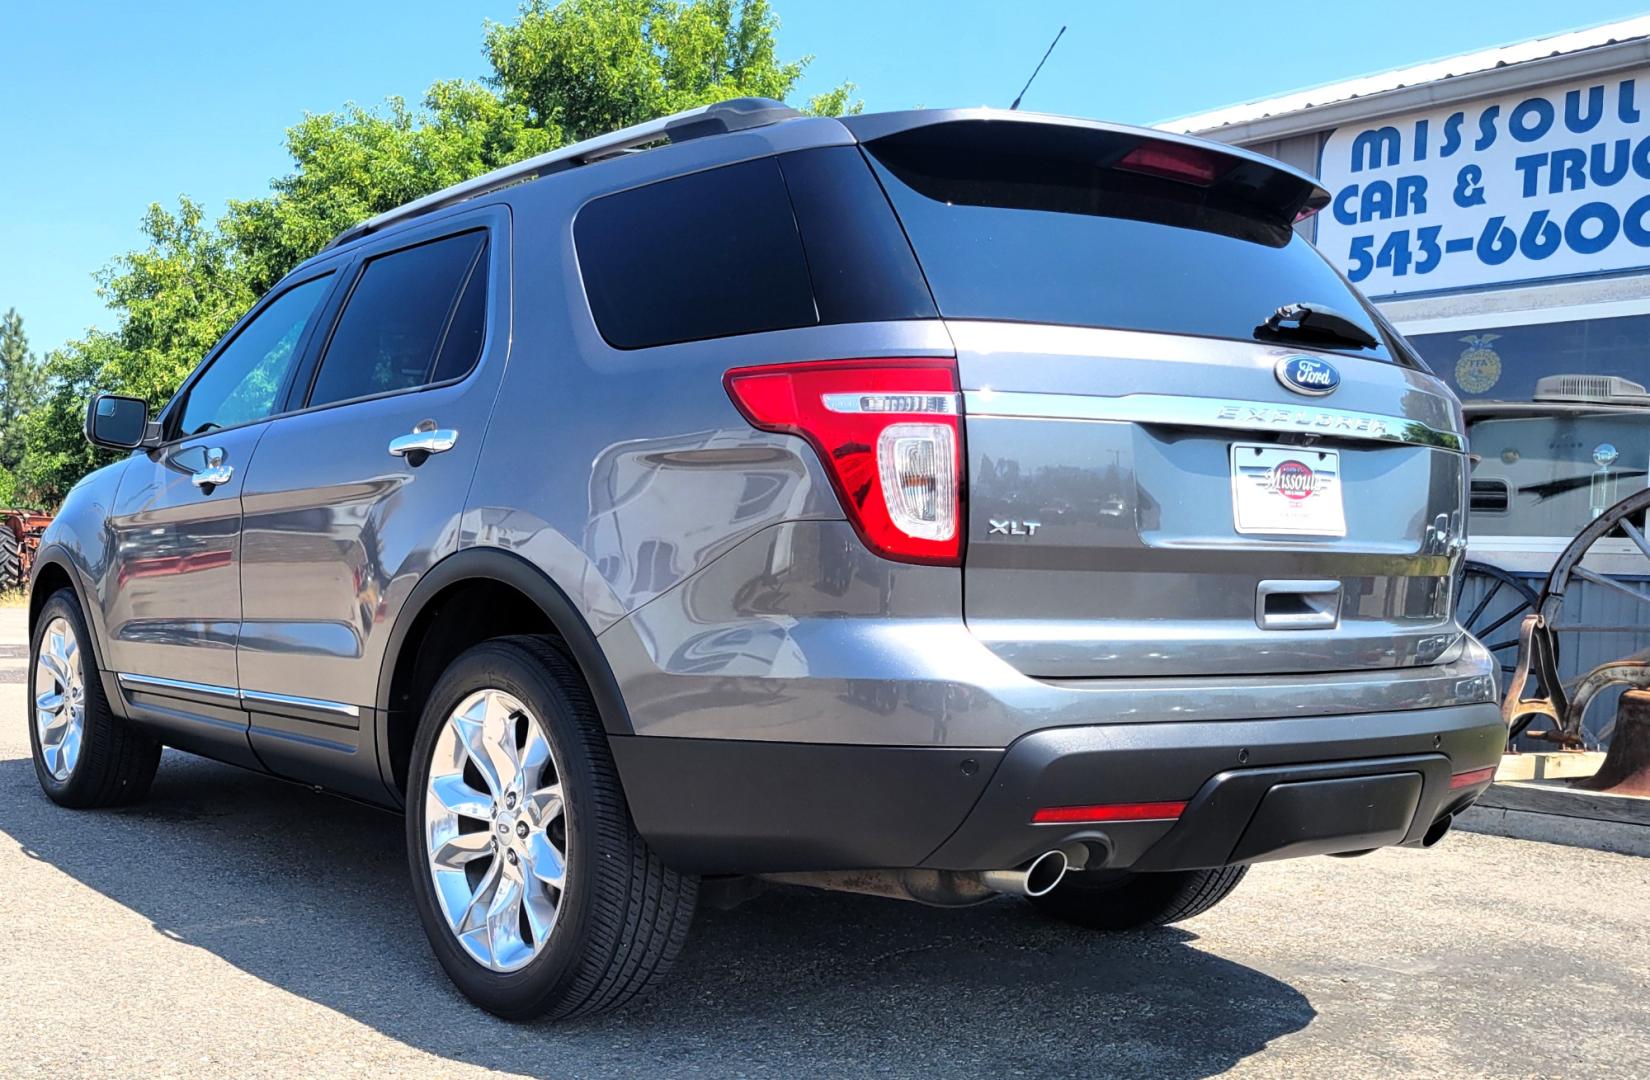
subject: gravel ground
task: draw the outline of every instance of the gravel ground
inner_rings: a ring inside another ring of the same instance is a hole
[[[148,803],[122,812],[68,812],[40,794],[27,757],[22,612],[0,609],[0,1076],[467,1076],[493,1072],[534,1076],[1211,1076],[1650,1076],[1650,860],[1485,836],[1456,835],[1430,853],[1383,851],[1359,860],[1313,859],[1258,866],[1230,901],[1177,929],[1111,938],[1046,923],[1014,900],[950,913],[887,900],[784,889],[729,912],[702,912],[685,959],[658,998],[614,1016],[557,1027],[505,1025],[458,998],[431,957],[412,912],[397,818],[202,760],[169,752]]]

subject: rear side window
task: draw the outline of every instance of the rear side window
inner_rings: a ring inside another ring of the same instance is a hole
[[[574,227],[584,282],[598,326],[608,342],[623,349],[815,324],[817,317],[801,241],[776,161],[762,159],[669,180],[594,200],[580,211]]]
[[[485,331],[486,233],[477,230],[376,257],[366,263],[339,317],[319,369],[308,402],[313,406],[407,389],[467,374],[478,358]]]
[[[1063,324],[1253,340],[1257,329],[1280,306],[1305,302],[1321,304],[1347,316],[1377,341],[1383,337],[1361,300],[1309,243],[1290,227],[1305,189],[1297,179],[1263,164],[1205,153],[1211,175],[1177,178],[1154,173],[1150,155],[1130,155],[1143,141],[1135,134],[1042,125],[962,122],[928,127],[873,141],[867,147],[944,317]],[[1386,346],[1343,349],[1353,355],[1391,359]]]
[[[828,147],[736,164],[659,182],[596,199],[581,209],[573,227],[582,275],[597,327],[609,344],[626,349],[831,323],[934,317],[936,313],[908,243],[865,160],[855,147]]]

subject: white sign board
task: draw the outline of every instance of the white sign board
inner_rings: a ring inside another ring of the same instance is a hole
[[[1650,267],[1650,69],[1646,70],[1593,78],[1459,107],[1450,107],[1334,130],[1322,150],[1320,175],[1333,200],[1318,216],[1317,246],[1367,294],[1376,297]]]

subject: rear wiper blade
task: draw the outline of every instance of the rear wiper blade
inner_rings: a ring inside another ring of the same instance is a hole
[[[1304,302],[1281,306],[1254,330],[1257,337],[1284,337],[1305,342],[1348,345],[1359,348],[1377,348],[1378,340],[1350,317],[1324,305]]]

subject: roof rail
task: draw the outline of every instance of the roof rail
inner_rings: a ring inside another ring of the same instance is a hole
[[[430,194],[374,216],[339,233],[328,245],[329,249],[381,229],[390,224],[430,213],[499,189],[607,158],[662,140],[675,144],[710,135],[760,127],[804,115],[780,102],[760,97],[743,97],[694,108],[577,142],[501,168]]]

